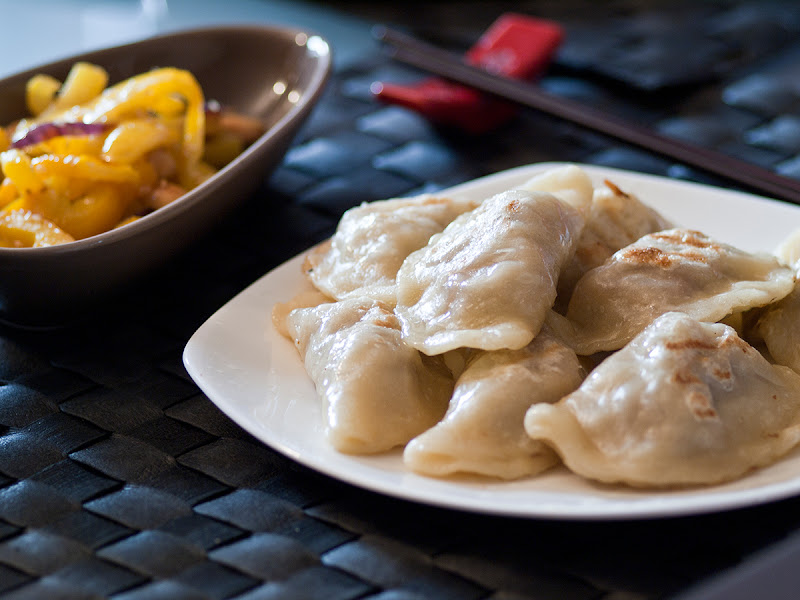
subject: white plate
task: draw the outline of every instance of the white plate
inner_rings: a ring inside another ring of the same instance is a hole
[[[353,457],[336,452],[324,441],[322,418],[315,391],[291,342],[279,335],[270,323],[273,303],[288,300],[307,285],[300,269],[303,256],[298,256],[262,277],[210,317],[189,340],[184,352],[184,363],[195,382],[218,407],[243,428],[274,449],[313,469],[363,488],[422,503],[485,513],[542,518],[577,519],[622,519],[686,515],[743,507],[800,494],[800,451],[791,454],[777,463],[732,483],[707,488],[669,491],[640,491],[621,486],[596,485],[558,467],[539,476],[515,482],[499,482],[467,478],[440,480],[416,475],[403,468],[400,451],[376,457]],[[597,183],[606,178],[643,199],[677,224],[695,229],[749,251],[771,251],[793,230],[800,227],[800,207],[722,189],[612,169],[582,165]],[[452,188],[449,193],[482,198],[516,185],[556,163],[548,163],[516,168]]]

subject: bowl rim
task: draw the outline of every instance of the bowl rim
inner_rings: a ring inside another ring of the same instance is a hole
[[[0,89],[10,79],[24,79],[67,63],[88,60],[92,57],[110,51],[132,49],[170,39],[211,34],[236,35],[246,33],[281,37],[298,45],[308,47],[307,42],[314,37],[326,52],[307,52],[306,56],[313,56],[314,68],[311,72],[305,91],[295,103],[258,138],[233,160],[206,180],[171,203],[142,217],[127,225],[85,238],[62,244],[32,248],[14,248],[0,247],[0,260],[45,260],[51,257],[72,254],[123,242],[131,237],[169,221],[176,215],[184,212],[205,198],[207,188],[216,184],[264,149],[286,126],[311,107],[323,90],[331,72],[333,61],[331,44],[325,37],[310,29],[272,24],[235,24],[178,29],[128,42],[103,47],[64,57],[0,78]],[[302,44],[298,42],[299,37],[305,38]]]

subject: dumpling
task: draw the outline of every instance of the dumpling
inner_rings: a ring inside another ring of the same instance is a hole
[[[800,229],[797,229],[784,239],[774,252],[777,258],[784,264],[792,268],[796,271],[800,270]]]
[[[800,281],[798,281],[790,294],[772,305],[765,307],[752,318],[755,323],[748,333],[765,346],[773,360],[779,364],[787,366],[800,373]],[[796,277],[800,267],[800,230],[796,230],[779,245],[775,252],[777,258],[795,271]]]
[[[309,285],[308,284],[308,289],[304,289],[296,294],[293,298],[286,302],[282,302],[276,303],[273,307],[271,315],[273,325],[278,332],[285,337],[291,338],[287,324],[288,315],[294,310],[300,308],[308,308],[317,306],[325,303],[329,303],[333,300]]]
[[[517,350],[477,351],[458,380],[446,416],[437,425],[410,441],[403,452],[404,463],[412,470],[425,475],[442,476],[458,473],[470,473],[508,479],[514,479],[538,473],[558,462],[556,454],[544,443],[532,440],[525,432],[523,422],[526,411],[534,403],[556,401],[579,386],[585,374],[574,352],[543,331],[527,347]]]
[[[756,333],[767,349],[773,360],[779,364],[787,366],[800,373],[800,285],[797,285],[790,294],[773,305],[766,308],[758,318],[756,324]]]
[[[741,476],[752,469],[772,463],[800,442],[800,375],[786,367],[772,365],[730,327],[719,323],[703,323],[681,313],[668,313],[658,318],[626,347],[609,357],[588,376],[578,389],[555,404],[536,404],[528,410],[523,424],[531,438],[552,445],[570,469],[581,476],[604,482],[621,482],[637,486],[669,486],[718,483]]]
[[[413,251],[425,246],[432,235],[442,231],[455,217],[476,207],[479,201],[424,195],[411,198],[385,200],[362,204],[347,211],[343,215],[332,238],[311,251],[306,258],[304,270],[314,285],[331,298],[338,299],[367,296],[391,306],[395,303],[395,276],[404,259]]]
[[[455,219],[443,232],[432,237],[428,245],[407,256],[397,275],[397,305],[395,310],[401,320],[404,339],[412,346],[427,354],[439,354],[462,346],[487,350],[518,349],[527,345],[538,332],[555,298],[558,275],[571,252],[585,220],[579,209],[549,193],[511,190],[485,200],[478,208]]]
[[[712,239],[699,232],[681,229],[672,229],[647,235],[615,253],[606,263],[586,273],[577,284],[568,306],[565,319],[554,312],[548,313],[548,322],[562,338],[569,342],[579,355],[620,349],[658,316],[669,311],[682,311],[702,321],[714,322],[734,313],[769,304],[789,294],[793,286],[793,270],[780,264],[772,255],[751,254]]]
[[[559,301],[565,308],[576,282],[588,271],[601,265],[617,251],[636,241],[646,234],[673,228],[673,224],[654,209],[643,203],[634,195],[623,191],[607,179],[603,185],[594,189],[592,200],[585,226],[578,240],[575,254],[567,264],[559,279],[558,286]]]
[[[362,298],[345,300],[292,311],[287,320],[288,330],[322,401],[326,421],[325,436],[334,448],[344,453],[363,454],[381,452],[403,444],[432,426],[444,415],[453,387],[452,377],[440,359],[427,357],[402,342],[398,321],[391,311],[373,300]]]
[[[517,188],[527,191],[551,193],[564,202],[572,206],[583,213],[589,210],[593,192],[593,184],[591,179],[585,171],[576,165],[568,164],[562,166],[550,168],[532,177]]]

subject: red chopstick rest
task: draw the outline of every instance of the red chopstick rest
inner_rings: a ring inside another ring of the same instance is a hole
[[[471,88],[437,78],[428,78],[416,84],[408,86],[376,81],[372,88],[374,96],[381,101],[403,106],[421,113],[434,122],[459,128],[473,134],[480,134],[491,130],[511,119],[519,109],[514,104],[493,98]],[[506,13],[497,19],[465,55],[466,62],[503,76],[525,80],[534,79],[545,71],[563,38],[563,29],[554,22],[513,13]]]

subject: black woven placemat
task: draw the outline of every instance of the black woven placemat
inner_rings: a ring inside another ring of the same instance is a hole
[[[636,522],[558,522],[490,517],[417,505],[357,489],[306,469],[271,450],[238,428],[201,393],[182,368],[181,353],[192,332],[237,292],[275,266],[330,234],[341,212],[362,201],[438,189],[500,169],[544,160],[574,160],[694,178],[702,175],[546,117],[526,112],[490,136],[475,138],[438,129],[410,111],[374,103],[368,85],[376,79],[413,80],[420,75],[376,56],[334,75],[322,101],[284,161],[252,199],[192,249],[115,301],[88,309],[82,319],[58,329],[34,331],[0,327],[0,594],[9,598],[236,598],[381,599],[622,599],[666,597],[739,563],[796,529],[800,521],[800,499],[706,516]],[[596,61],[579,66],[577,41],[543,82],[550,90],[598,104],[706,144],[739,149],[779,170],[797,162],[797,123],[791,112],[774,113],[775,103],[794,97],[780,61],[775,60],[772,105],[752,92],[751,62],[725,74],[726,79],[676,95],[664,73],[659,94],[632,103],[600,76]],[[690,53],[685,44],[672,52]]]

